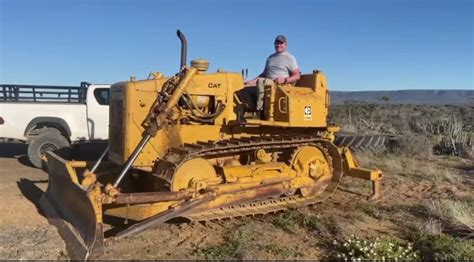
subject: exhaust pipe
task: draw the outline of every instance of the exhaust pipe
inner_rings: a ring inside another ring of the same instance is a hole
[[[186,67],[187,53],[187,42],[186,38],[183,33],[179,30],[177,30],[177,35],[180,39],[181,43],[181,58],[180,71],[185,65]]]

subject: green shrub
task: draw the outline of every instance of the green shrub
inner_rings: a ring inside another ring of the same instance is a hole
[[[286,231],[290,232],[294,232],[299,226],[302,222],[304,218],[303,214],[297,211],[288,211],[279,214],[271,220],[272,224]]]
[[[297,228],[302,228],[317,232],[317,233],[329,235],[333,236],[340,234],[342,230],[337,222],[332,216],[326,216],[319,214],[314,214],[310,213],[304,214],[298,211],[291,211],[282,213],[275,217],[272,221],[274,225],[282,229],[291,233],[294,233]]]
[[[268,253],[283,257],[284,258],[290,258],[301,257],[302,253],[292,248],[286,247],[281,246],[276,244],[268,244],[264,245],[260,245],[260,249],[263,250]]]
[[[193,253],[199,257],[204,257],[207,259],[224,259],[235,258],[240,257],[252,238],[252,236],[255,232],[249,227],[243,227],[240,228],[229,236],[224,243],[204,248],[198,248]]]
[[[336,235],[340,234],[342,230],[339,225],[332,216],[327,217],[323,216],[310,214],[310,215],[305,216],[303,219],[303,226],[308,229],[317,231],[319,233],[325,234]]]
[[[423,250],[423,258],[430,260],[436,259],[445,260],[457,260],[474,259],[474,241],[469,239],[463,239],[455,238],[450,235],[444,234],[437,235],[433,235],[423,234],[419,233],[416,237],[415,244],[419,250]]]

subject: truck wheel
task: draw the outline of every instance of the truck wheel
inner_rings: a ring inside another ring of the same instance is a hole
[[[65,148],[69,147],[70,145],[69,141],[55,128],[45,128],[40,130],[39,134],[31,139],[28,148],[28,157],[30,161],[34,166],[38,168],[42,168],[42,156],[48,151],[54,151],[58,149]]]

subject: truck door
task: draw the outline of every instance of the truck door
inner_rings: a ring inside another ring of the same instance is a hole
[[[108,139],[109,115],[109,86],[105,85],[92,85],[88,87],[87,102],[87,122],[89,138],[91,140],[97,140]]]

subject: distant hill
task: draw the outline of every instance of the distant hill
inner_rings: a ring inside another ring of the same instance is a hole
[[[342,91],[331,91],[331,104],[341,104],[347,101],[352,101],[374,103],[408,104],[429,104],[433,105],[440,104],[450,104],[454,105],[461,104],[474,104],[474,90],[401,90],[397,91],[354,91],[350,92]]]

